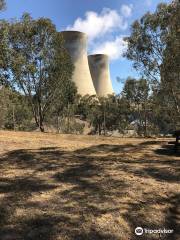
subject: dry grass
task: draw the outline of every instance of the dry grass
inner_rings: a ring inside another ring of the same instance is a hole
[[[179,167],[180,155],[171,149],[164,147],[168,144],[166,139],[124,139],[83,136],[14,132],[0,131],[0,240],[101,240],[135,240],[134,227],[139,226],[155,229],[162,228],[174,229],[174,234],[168,234],[160,236],[156,234],[145,235],[136,239],[156,239],[178,239],[178,228],[180,213],[178,202],[180,198],[179,175]]]

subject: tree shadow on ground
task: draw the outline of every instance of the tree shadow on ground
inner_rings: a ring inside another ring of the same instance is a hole
[[[22,149],[9,152],[0,158],[1,175],[0,182],[0,239],[21,240],[35,240],[39,239],[46,240],[66,239],[73,240],[117,240],[136,239],[134,232],[135,227],[139,226],[151,228],[164,227],[174,229],[175,233],[171,235],[171,239],[175,240],[179,239],[177,234],[179,221],[178,214],[179,212],[178,207],[179,195],[173,191],[173,184],[177,184],[178,180],[178,171],[179,163],[178,159],[165,159],[160,155],[155,159],[151,160],[148,155],[144,155],[134,158],[132,157],[141,151],[146,149],[146,144],[133,145],[129,144],[125,145],[119,145],[102,144],[74,151],[65,151],[59,148]],[[168,184],[167,194],[161,192],[162,182]],[[141,239],[159,239],[156,235],[154,236],[142,236]],[[159,218],[158,214],[162,214],[163,218]],[[162,239],[170,239],[168,235]]]
[[[162,147],[155,150],[155,154],[156,153],[160,155],[171,156],[175,156],[180,157],[180,146],[179,149],[175,150],[174,146],[172,145],[165,144],[167,145],[162,145]]]
[[[142,145],[155,145],[160,143],[164,143],[163,139],[161,142],[156,140],[151,140],[153,141],[145,141],[139,144]]]
[[[170,196],[169,195],[168,202],[166,199],[166,202],[169,206],[165,220],[165,221],[164,225],[168,227],[169,229],[173,229],[174,230],[174,234],[171,236],[169,236],[169,239],[171,240],[175,240],[179,239],[180,233],[180,193],[177,193]]]

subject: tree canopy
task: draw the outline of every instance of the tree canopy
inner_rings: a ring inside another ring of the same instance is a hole
[[[73,66],[70,58],[63,46],[63,40],[59,33],[57,32],[55,27],[49,19],[43,18],[36,20],[32,19],[29,14],[24,14],[21,20],[9,25],[9,45],[10,49],[9,62],[9,67],[10,73],[8,81],[10,85],[22,92],[27,97],[32,109],[35,120],[41,131],[44,131],[43,123],[46,114],[56,101],[59,96],[63,96],[65,96],[74,86],[72,81],[70,81],[73,69]],[[61,101],[64,99],[61,97]]]
[[[131,31],[131,35],[125,39],[129,45],[125,55],[128,59],[133,61],[134,68],[142,74],[151,84],[152,90],[160,95],[163,104],[165,101],[167,108],[163,110],[167,112],[171,111],[175,122],[179,125],[180,123],[180,30],[179,26],[180,18],[180,2],[176,0],[169,4],[160,4],[154,13],[146,13],[140,20],[136,20],[132,25]]]

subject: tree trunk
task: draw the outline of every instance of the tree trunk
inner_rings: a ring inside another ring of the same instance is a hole
[[[104,120],[103,118],[104,122],[103,120],[104,130],[104,137],[106,134],[106,114],[104,109]]]
[[[98,134],[100,137],[101,133],[101,126],[102,125],[98,124]]]
[[[39,114],[39,128],[41,132],[45,132],[44,131],[43,118],[41,112]]]
[[[60,118],[58,114],[57,116],[57,133],[61,132],[60,131]]]
[[[145,123],[144,130],[144,136],[147,137],[147,110],[146,103],[145,101],[144,108],[144,116],[145,120],[144,118]]]
[[[42,100],[38,99],[38,107],[39,121],[39,127],[41,132],[44,132],[44,127],[43,123],[44,121],[44,117],[42,111],[41,101]]]
[[[41,132],[44,132],[44,126],[42,125],[39,126]]]
[[[42,117],[40,115],[39,122],[39,128],[41,132],[44,132],[44,129]]]

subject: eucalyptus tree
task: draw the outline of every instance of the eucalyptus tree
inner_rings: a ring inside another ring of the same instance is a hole
[[[71,79],[73,68],[70,57],[64,48],[62,36],[57,32],[55,27],[49,19],[45,18],[40,18],[36,20],[33,20],[30,15],[26,13],[22,17],[20,21],[13,22],[10,27],[9,34],[9,44],[11,52],[10,59],[10,63],[11,75],[9,79],[10,84],[13,86],[26,96],[31,107],[36,124],[43,133],[44,129],[44,121],[47,114],[61,94],[61,101],[63,101],[63,95],[68,93],[66,91],[71,91],[74,86],[71,82]],[[64,86],[68,84],[66,83],[69,82],[69,86],[64,92]]]
[[[8,34],[9,30],[9,23],[6,21],[2,19],[0,19],[0,86],[1,86],[5,84],[5,80],[7,80],[9,73],[9,67],[8,69],[9,63],[8,59],[9,53]],[[1,2],[0,3],[0,11],[4,6],[4,1],[3,1]]]
[[[161,97],[163,94],[163,102],[166,102],[170,108],[164,109],[164,111],[171,111],[174,118],[175,122],[179,122],[178,117],[180,118],[180,43],[180,30],[179,26],[180,16],[180,2],[176,0],[168,4],[160,4],[154,13],[146,13],[140,20],[136,20],[132,25],[131,30],[131,35],[124,39],[128,42],[128,47],[127,51],[125,55],[128,59],[133,61],[133,65],[137,71],[139,71],[144,77],[150,81],[153,90],[161,92]]]
[[[138,126],[138,131],[141,135],[142,132],[145,137],[147,134],[147,130],[148,112],[149,102],[150,90],[149,85],[147,80],[142,78],[141,79],[127,78],[122,93],[122,98],[127,101],[129,110],[129,115],[130,115],[129,119],[133,122],[134,120]]]
[[[178,122],[180,128],[180,23],[180,2],[175,0],[172,4],[173,7],[169,9],[169,13],[170,17],[169,21],[169,26],[168,30],[169,30],[166,40],[166,47],[164,53],[164,57],[163,62],[161,68],[161,85],[160,92],[164,91],[165,92],[163,101],[167,102],[166,97],[169,100],[167,104],[170,103],[170,108],[172,111],[175,118],[176,118],[175,121]]]

